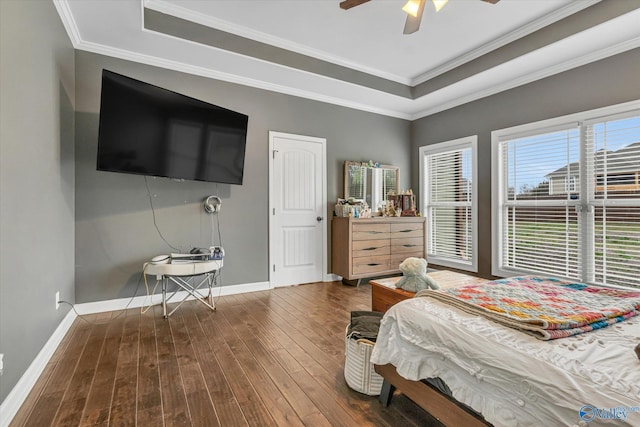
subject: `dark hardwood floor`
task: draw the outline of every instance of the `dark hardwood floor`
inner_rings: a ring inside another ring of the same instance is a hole
[[[216,298],[217,309],[214,313],[196,301],[185,302],[168,320],[163,318],[158,305],[142,315],[139,309],[93,315],[76,320],[10,426],[85,426],[89,425],[140,426],[366,426],[418,426],[438,425],[433,419],[404,396],[397,395],[387,409],[374,398],[350,390],[344,380],[344,335],[351,310],[370,310],[371,293],[369,284],[352,287],[335,282],[311,284]]]

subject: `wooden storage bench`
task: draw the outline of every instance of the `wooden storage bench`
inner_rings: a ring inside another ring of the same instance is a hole
[[[414,297],[415,293],[395,288],[395,284],[402,276],[391,277],[391,278],[371,280],[370,282],[372,290],[372,311],[386,312],[390,307],[403,300]],[[487,279],[447,270],[429,272],[428,275],[436,281],[441,288],[445,288],[477,283],[485,283]]]

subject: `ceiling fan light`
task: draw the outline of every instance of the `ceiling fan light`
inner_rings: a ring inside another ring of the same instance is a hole
[[[404,5],[405,6],[401,9],[408,14],[416,18],[419,10],[420,3],[420,0],[410,0]]]
[[[448,0],[432,0],[436,10],[436,12],[438,12],[447,4]]]

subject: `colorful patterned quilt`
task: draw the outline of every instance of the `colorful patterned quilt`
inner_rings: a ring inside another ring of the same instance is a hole
[[[640,308],[640,292],[613,289],[535,276],[522,276],[445,289],[420,291],[415,297],[430,297],[447,303],[467,312],[483,316],[509,327],[515,328],[543,340],[557,339],[596,330],[638,315]]]

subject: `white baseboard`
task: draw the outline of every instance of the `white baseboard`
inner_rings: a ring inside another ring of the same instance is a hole
[[[330,273],[324,275],[324,282],[341,281],[342,279],[342,277],[338,275]]]
[[[71,309],[58,326],[17,383],[11,391],[0,405],[0,427],[7,427],[10,423],[15,415],[22,405],[62,340],[77,316]]]
[[[7,427],[21,406],[43,371],[55,351],[77,316],[74,311],[70,310],[31,364],[0,406],[0,427]],[[78,304],[74,305],[75,310],[81,315],[120,310],[127,308],[137,308],[152,304],[161,304],[161,295],[156,294],[151,296],[140,296],[132,298],[125,298]],[[254,283],[215,287],[212,290],[214,297],[259,291],[269,290],[269,282],[256,282]],[[187,295],[187,291],[182,291],[175,294],[174,301],[179,301]],[[200,295],[206,296],[201,290]],[[188,299],[194,299],[190,295]]]
[[[77,312],[81,315],[98,313],[121,310],[128,308],[137,308],[152,305],[160,304],[162,300],[161,294],[155,294],[150,296],[139,296],[135,297],[76,304],[74,306]],[[254,283],[213,287],[212,292],[214,297],[259,291],[269,290],[269,282],[256,282]],[[189,294],[185,291],[180,291],[173,297],[172,302],[180,301]],[[198,290],[201,297],[207,297],[207,288]],[[186,300],[190,300],[194,298],[190,296]]]

